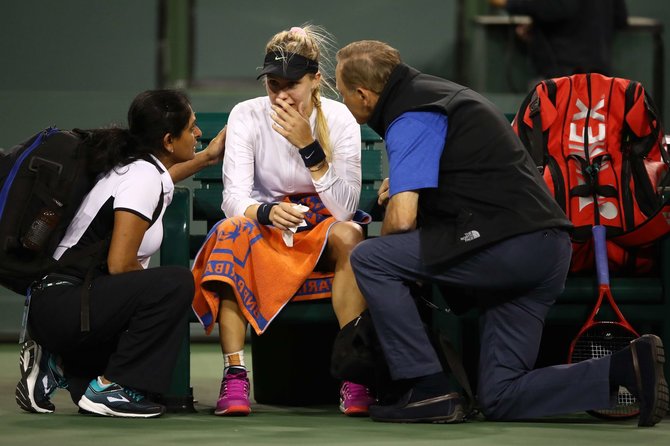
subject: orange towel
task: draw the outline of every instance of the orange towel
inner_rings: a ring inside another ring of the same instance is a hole
[[[318,198],[313,196],[302,196],[290,200],[307,206],[311,209],[304,216],[308,225],[294,234],[294,247],[288,248],[282,238],[282,231],[272,226],[260,225],[257,221],[244,217],[237,217],[221,220],[211,230],[196,257],[192,270],[196,285],[196,291],[192,306],[208,335],[218,319],[219,297],[211,288],[212,282],[223,282],[231,286],[234,291],[239,307],[258,335],[263,333],[269,324],[289,301],[325,298],[331,297],[333,274],[313,272],[325,246],[330,228],[336,221],[328,212]]]

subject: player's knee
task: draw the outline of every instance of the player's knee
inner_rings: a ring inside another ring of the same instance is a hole
[[[352,222],[340,222],[332,227],[329,237],[329,243],[336,244],[339,248],[349,252],[359,243],[364,240],[364,235],[361,226]]]

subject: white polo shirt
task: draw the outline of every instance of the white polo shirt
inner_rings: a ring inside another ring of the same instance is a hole
[[[138,260],[144,268],[148,267],[150,256],[158,250],[162,242],[163,232],[162,219],[166,208],[171,202],[174,190],[174,185],[169,173],[159,160],[152,156],[156,165],[144,160],[137,160],[125,166],[115,168],[100,178],[81,204],[53,256],[58,261],[65,251],[73,247],[80,249],[111,235],[114,221],[114,211],[119,210],[129,211],[150,222],[158,205],[162,184],[163,202],[162,208],[156,220],[145,233],[137,254]]]

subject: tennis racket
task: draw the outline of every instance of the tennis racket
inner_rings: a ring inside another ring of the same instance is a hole
[[[640,336],[624,317],[614,300],[610,287],[605,235],[606,231],[604,226],[596,225],[592,227],[594,245],[596,272],[598,280],[598,299],[586,322],[579,331],[570,346],[568,363],[574,363],[594,358],[599,358],[620,350],[629,345],[630,342]],[[630,418],[639,415],[639,404],[629,391],[624,387],[620,387],[616,405],[609,409],[588,411],[588,413],[599,418],[616,419]],[[617,317],[617,321],[595,319],[598,314],[605,298]]]

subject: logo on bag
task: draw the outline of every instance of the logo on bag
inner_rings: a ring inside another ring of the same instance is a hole
[[[472,241],[480,237],[480,233],[476,230],[472,230],[465,233],[460,239],[462,241],[467,243]]]
[[[577,99],[575,105],[579,111],[573,115],[570,124],[569,147],[571,154],[575,154],[583,159],[585,155],[584,146],[588,135],[588,154],[591,159],[605,152],[604,144],[607,134],[605,120],[605,116],[600,112],[605,106],[605,99],[603,98],[590,109],[579,99]],[[590,120],[588,129],[585,122],[588,116]],[[597,129],[593,127],[594,120],[596,125]],[[593,133],[596,129],[598,133]]]
[[[607,133],[606,119],[603,113],[605,109],[605,100],[603,96],[591,109],[578,98],[575,103],[578,112],[573,114],[570,124],[569,147],[571,155],[584,159],[591,165],[591,160],[607,152],[605,145]],[[616,204],[599,195],[598,200],[598,213],[605,219],[612,220],[618,217],[619,212]],[[594,196],[578,196],[579,211],[583,212],[584,208],[594,205]],[[577,162],[576,166],[577,185],[587,184],[587,180],[584,176],[581,165]],[[598,174],[612,168],[611,163],[607,158],[603,158],[599,165]],[[587,127],[587,116],[589,119]],[[588,141],[588,147],[585,146]]]

